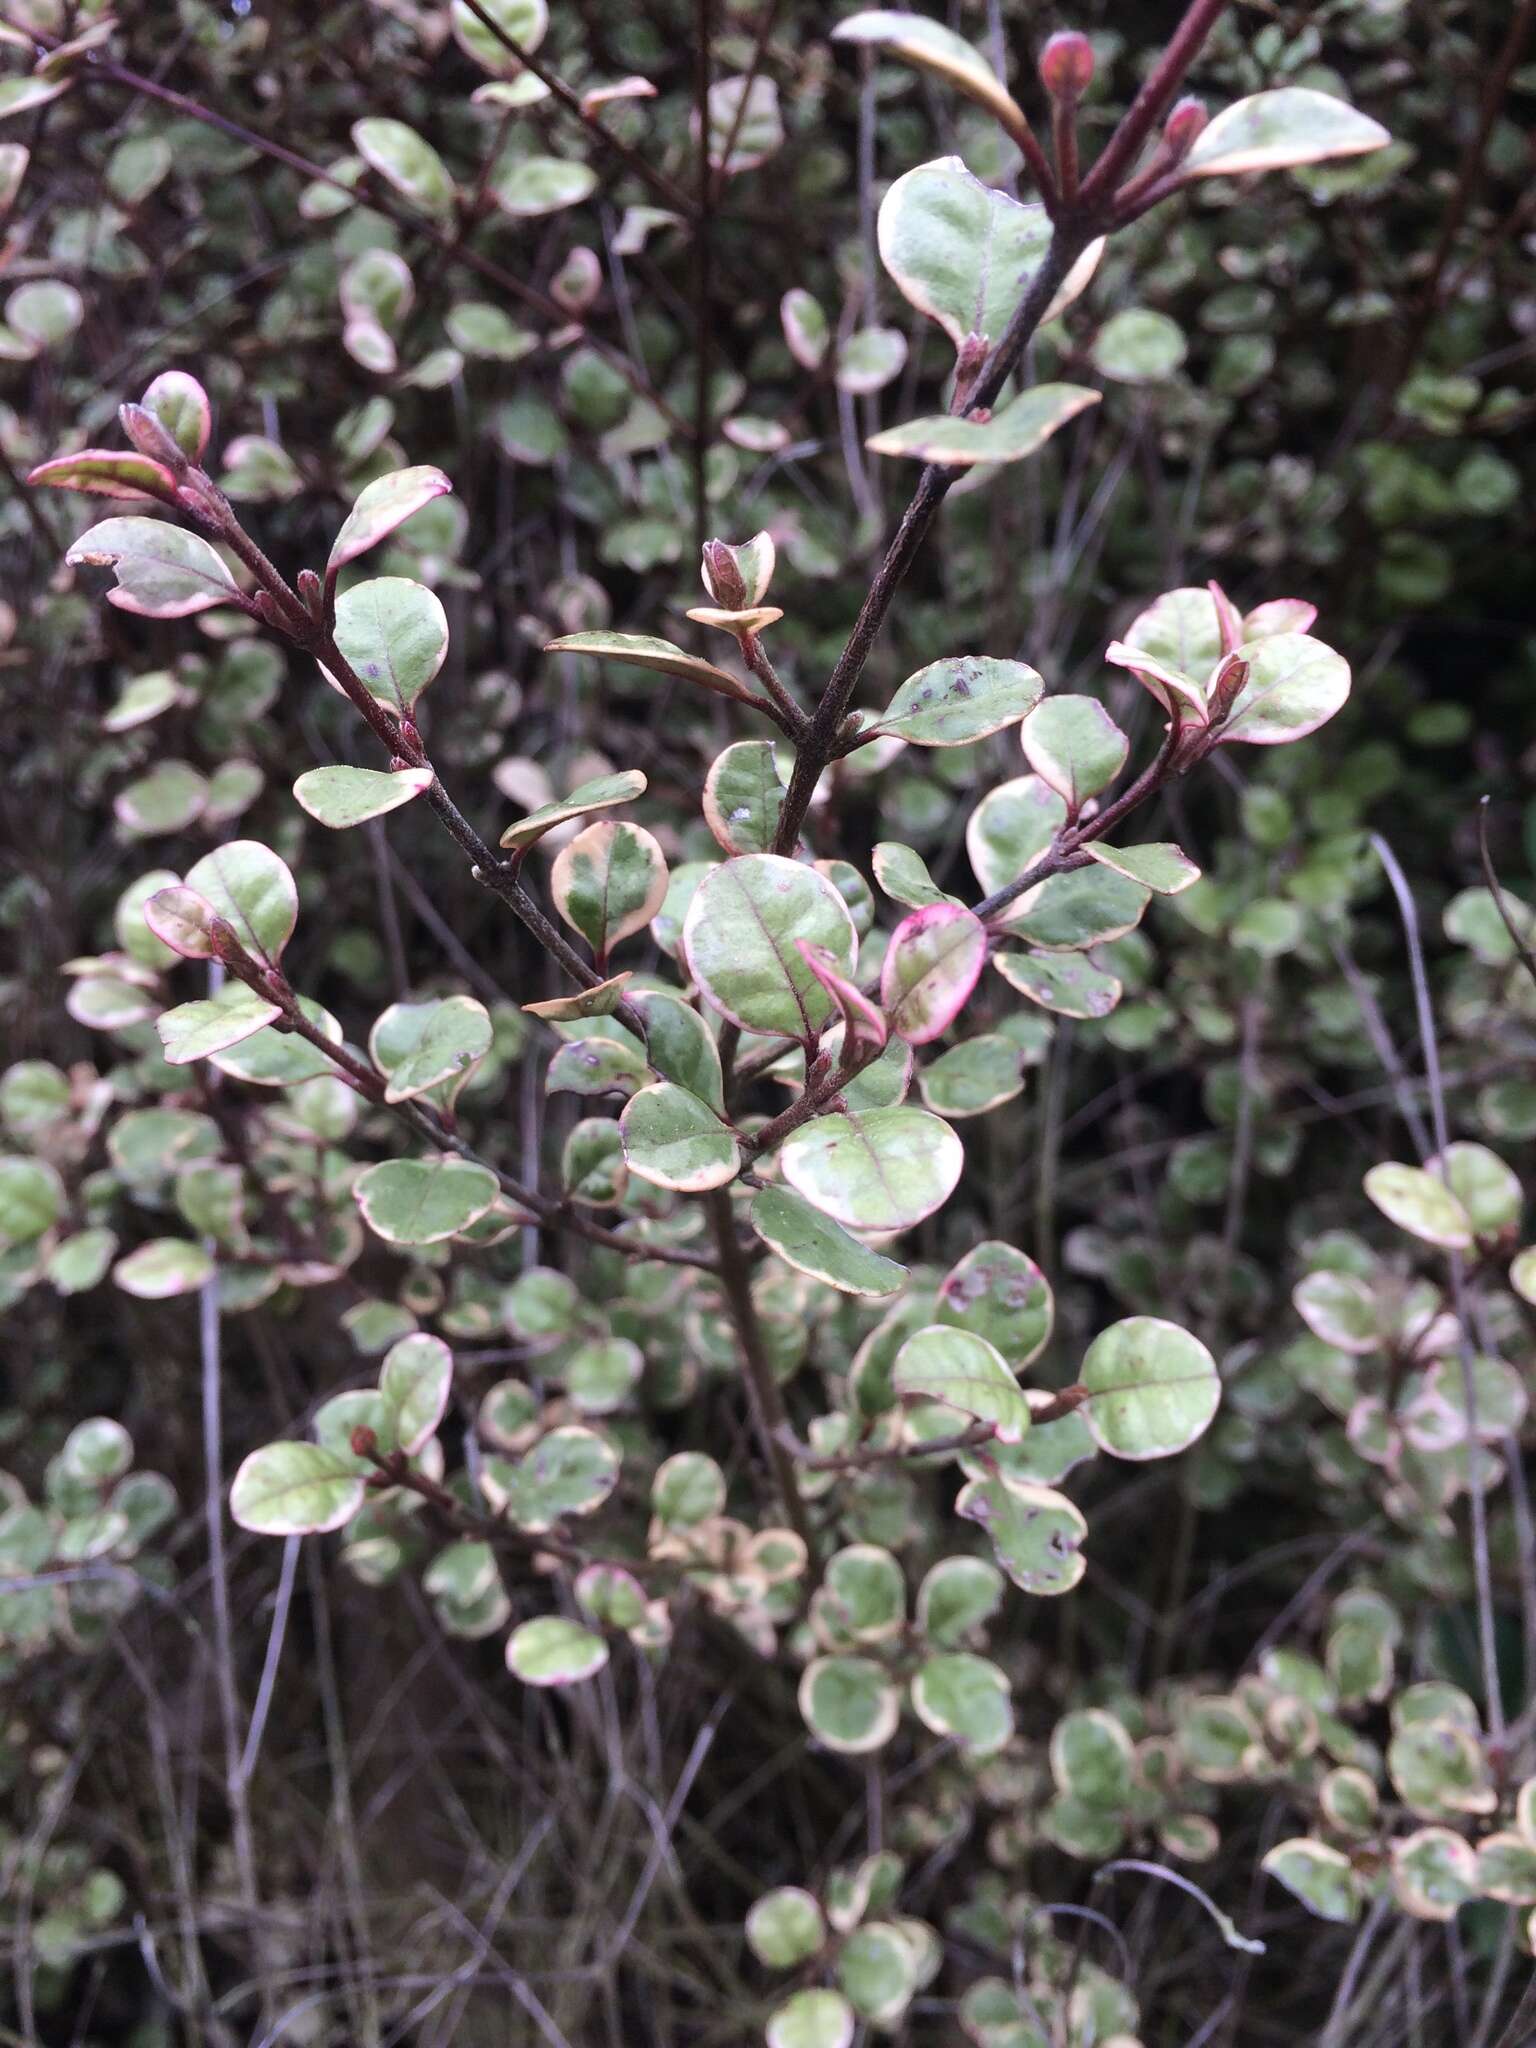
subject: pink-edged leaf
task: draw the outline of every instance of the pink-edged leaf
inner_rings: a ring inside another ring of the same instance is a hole
[[[1285,633],[1308,634],[1317,617],[1317,606],[1307,601],[1296,598],[1279,598],[1261,604],[1248,614],[1243,624],[1242,639],[1250,641]]]
[[[987,930],[973,912],[961,906],[938,902],[915,910],[898,925],[887,948],[881,975],[881,999],[892,1031],[912,1044],[927,1043],[941,1035],[965,1005],[986,962]]]
[[[143,907],[144,920],[150,931],[174,952],[184,959],[211,959],[216,955],[215,934],[222,922],[211,904],[196,892],[182,885],[175,885],[159,890],[148,898]]]
[[[842,971],[836,958],[828,949],[798,938],[795,943],[805,962],[832,998],[843,1018],[849,1038],[856,1043],[883,1049],[888,1037],[886,1020],[880,1011]]]
[[[66,560],[72,566],[87,564],[111,566],[118,582],[106,595],[115,607],[156,619],[184,617],[239,598],[239,589],[227,564],[207,540],[166,522],[137,515],[104,519],[77,539],[67,551]]]
[[[88,448],[71,454],[55,457],[33,468],[26,479],[29,485],[64,489],[122,500],[149,501],[177,504],[175,479],[165,465],[134,452]]]
[[[172,370],[157,375],[146,390],[140,403],[143,409],[151,413],[191,461],[199,461],[208,443],[212,421],[210,401],[202,384],[187,372]]]
[[[333,545],[328,562],[328,574],[334,575],[341,567],[374,547],[432,500],[453,490],[450,479],[439,469],[427,464],[387,473],[364,488],[356,500]]]
[[[1165,709],[1172,710],[1174,698],[1179,702],[1187,722],[1206,723],[1205,704],[1200,684],[1158,658],[1117,640],[1106,648],[1104,659],[1111,664],[1129,669],[1136,678]]]
[[[1241,645],[1245,636],[1242,616],[1220,585],[1212,579],[1206,586],[1214,603],[1223,651],[1229,654]]]

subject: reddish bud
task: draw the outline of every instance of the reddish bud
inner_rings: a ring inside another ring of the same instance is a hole
[[[749,602],[746,584],[736,560],[735,551],[729,544],[717,539],[704,542],[702,572],[705,585],[720,607],[729,610],[743,610]]]
[[[377,1450],[377,1439],[375,1431],[366,1425],[358,1425],[350,1434],[350,1446],[354,1454],[361,1458],[371,1458]]]
[[[1206,126],[1209,118],[1204,102],[1195,96],[1186,96],[1178,101],[1171,110],[1164,125],[1163,139],[1175,162],[1182,161]]]
[[[119,418],[126,436],[140,454],[164,464],[176,475],[185,468],[185,454],[155,415],[139,405],[128,403],[119,407]]]
[[[1093,48],[1087,36],[1075,29],[1054,33],[1042,48],[1038,61],[1038,73],[1043,86],[1054,100],[1072,103],[1080,100],[1092,82],[1095,66]]]

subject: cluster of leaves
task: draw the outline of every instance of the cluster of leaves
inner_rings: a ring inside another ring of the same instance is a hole
[[[298,1540],[327,1536],[380,1634],[418,1610],[491,1698],[522,1687],[548,1741],[664,1684],[696,1728],[695,1659],[769,1675],[774,1734],[869,1788],[871,1853],[774,1837],[749,1860],[734,2037],[811,2048],[954,2025],[981,2048],[1161,2039],[1171,2025],[1118,1953],[1062,1935],[1058,1909],[1100,1920],[1117,1874],[1157,1878],[1252,1967],[1252,1870],[1325,1922],[1468,1920],[1492,1956],[1485,2035],[1536,1916],[1535,1722],[1510,1675],[1536,1653],[1536,1559],[1522,1465],[1536,1248],[1523,1250],[1536,911],[1462,860],[1418,1080],[1382,991],[1401,944],[1366,828],[1387,796],[1428,803],[1467,717],[1398,661],[1401,612],[1442,600],[1520,484],[1495,447],[1523,403],[1461,362],[1502,360],[1486,306],[1438,318],[1465,232],[1504,238],[1469,196],[1333,451],[1313,433],[1405,294],[1385,223],[1412,155],[1354,100],[1421,134],[1433,94],[1399,85],[1402,10],[1348,5],[1258,31],[1199,0],[1136,96],[1120,26],[1056,35],[1009,85],[1004,43],[900,12],[719,30],[699,82],[644,19],[583,36],[530,0],[401,8],[342,37],[390,89],[323,93],[281,147],[144,76],[105,12],[30,0],[0,96],[0,215],[21,209],[43,252],[2,308],[0,446],[28,484],[0,529],[34,564],[37,619],[0,616],[0,641],[85,711],[77,733],[31,730],[19,787],[33,820],[62,763],[61,859],[83,865],[71,810],[111,820],[103,902],[40,918],[44,1034],[0,1076],[0,1297],[65,1354],[98,1322],[171,1355],[177,1405],[204,1404],[203,1488],[242,1532],[273,1539],[280,1655]],[[0,1658],[10,1679],[103,1668],[181,1586],[178,1488],[142,1469],[95,1366],[73,1363],[17,1395],[0,1526]],[[1200,1516],[1227,1533],[1264,1501],[1332,1561],[1259,1650],[1178,1646]],[[247,174],[292,237],[233,348],[143,342],[91,386],[88,313],[160,264],[174,325],[243,284]],[[1129,1469],[1164,1459],[1180,1528],[1151,1677],[1091,1601]],[[15,1840],[42,1987],[64,2001],[71,1962],[129,1914],[121,1884],[84,1846]],[[187,27],[205,97],[261,71],[267,23]],[[110,91],[143,117],[87,154],[100,184],[61,203],[40,181]],[[1364,1162],[1303,1130],[1306,1090],[1334,1146],[1336,1072],[1387,1079]],[[756,254],[776,177],[826,225],[823,247]],[[220,1350],[267,1369],[224,1474]],[[1133,1161],[1060,1166],[1071,1098]],[[1468,1058],[1475,1098],[1450,1135],[1433,1019]],[[225,1773],[247,1912],[260,1909],[240,1755]],[[59,1723],[13,1730],[14,1777],[55,1773]],[[139,361],[160,368],[114,430],[99,396]],[[4,907],[18,930],[45,898],[46,846]],[[1216,115],[1178,90],[1209,33]],[[1513,160],[1496,108],[1475,163],[1494,182]],[[323,1358],[274,1401],[274,1347]],[[942,566],[898,588],[931,525]],[[1338,644],[1371,666],[1367,725]],[[1276,1799],[1297,1832],[1254,1845]],[[858,157],[857,219],[834,197]]]

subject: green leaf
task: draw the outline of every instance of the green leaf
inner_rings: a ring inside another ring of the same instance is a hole
[[[1259,1867],[1279,1882],[1317,1918],[1349,1925],[1358,1919],[1362,1901],[1361,1884],[1346,1854],[1324,1843],[1305,1837],[1296,1837],[1276,1845],[1263,1858]]]
[[[1319,641],[1301,633],[1285,633],[1246,643],[1237,652],[1249,665],[1249,674],[1220,730],[1220,743],[1239,742],[1263,745],[1286,744],[1314,732],[1341,708],[1351,692],[1351,670],[1345,659]]]
[[[342,1527],[363,1506],[366,1470],[358,1460],[318,1445],[304,1442],[280,1442],[264,1446],[247,1456],[237,1472],[230,1492],[230,1510],[236,1525],[256,1533],[283,1536],[325,1532]]]
[[[334,638],[341,654],[374,699],[399,716],[407,716],[440,669],[447,652],[449,636],[446,614],[434,593],[409,578],[390,576],[360,582],[341,594],[336,607]]]
[[[175,478],[165,465],[131,450],[82,449],[73,454],[56,457],[32,469],[25,480],[29,486],[64,489],[111,498],[175,503]]]
[[[370,1055],[389,1080],[385,1100],[391,1103],[404,1101],[434,1089],[444,1089],[443,1106],[449,1106],[468,1076],[490,1050],[493,1036],[491,1019],[483,1003],[460,994],[433,1002],[392,1004],[376,1021],[369,1039]]]
[[[911,1044],[926,1044],[943,1034],[968,1001],[987,958],[987,932],[978,918],[969,909],[940,903],[915,910],[903,919],[891,936],[882,966],[881,1000],[891,1031]]]
[[[163,1300],[195,1292],[214,1274],[213,1260],[201,1246],[180,1238],[159,1238],[147,1242],[121,1260],[113,1269],[113,1281],[123,1292],[141,1300]]]
[[[328,577],[373,548],[434,499],[452,490],[452,483],[441,470],[428,464],[389,472],[368,484],[357,498],[332,547],[327,564]]]
[[[641,1179],[678,1192],[698,1193],[726,1185],[739,1172],[740,1156],[733,1134],[717,1113],[695,1095],[668,1081],[643,1088],[627,1102],[620,1119],[626,1165]]]
[[[1293,1289],[1292,1302],[1310,1330],[1323,1342],[1347,1353],[1365,1355],[1380,1348],[1383,1338],[1374,1291],[1368,1283],[1352,1274],[1321,1270],[1307,1274]]]
[[[141,402],[144,409],[152,414],[186,456],[195,461],[200,460],[206,448],[212,425],[211,405],[206,390],[196,378],[184,371],[170,370],[156,375],[144,392]]]
[[[812,1988],[796,1992],[770,2015],[765,2032],[766,2048],[851,2048],[857,2023],[853,2010],[842,1994],[833,1990]]]
[[[907,1276],[905,1268],[869,1249],[810,1203],[788,1189],[770,1187],[759,1191],[752,1204],[751,1222],[759,1237],[787,1264],[843,1292],[868,1297],[887,1296],[897,1291]]]
[[[798,940],[825,948],[845,976],[853,973],[858,943],[849,910],[836,888],[818,870],[778,855],[749,855],[727,861],[701,878],[684,919],[682,946],[689,970],[710,1005],[745,1030],[810,1041],[833,1016],[833,1000],[794,943]]]
[[[1144,843],[1130,848],[1114,848],[1093,840],[1084,849],[1092,859],[1156,894],[1177,895],[1201,879],[1201,871],[1176,844],[1165,842]]]
[[[1199,136],[1179,170],[1182,180],[1294,167],[1383,148],[1391,139],[1385,127],[1336,98],[1306,87],[1287,87],[1247,97],[1220,111]]]
[[[89,1291],[104,1278],[117,1249],[118,1239],[111,1229],[97,1227],[76,1232],[60,1241],[49,1256],[45,1269],[47,1279],[59,1294],[69,1296]]]
[[[545,1533],[565,1516],[590,1514],[610,1496],[619,1478],[620,1457],[612,1445],[590,1428],[567,1425],[549,1432],[515,1468],[488,1462],[484,1475],[485,1489],[494,1508],[503,1509],[520,1529],[533,1534]]]
[[[1103,1709],[1084,1709],[1065,1715],[1056,1725],[1051,1738],[1049,1752],[1052,1776],[1061,1793],[1087,1806],[1121,1814],[1133,1798],[1136,1771],[1136,1749],[1122,1721]]]
[[[826,1922],[816,1898],[800,1887],[784,1886],[772,1890],[757,1900],[746,1915],[744,1931],[748,1946],[758,1961],[771,1968],[792,1969],[821,1951],[827,1939]]]
[[[1478,1238],[1517,1237],[1525,1199],[1519,1176],[1489,1148],[1469,1141],[1455,1141],[1426,1162],[1426,1169],[1442,1178],[1467,1215]]]
[[[776,766],[774,745],[765,741],[745,741],[729,746],[713,761],[705,782],[702,807],[705,821],[715,839],[728,855],[765,854],[772,848],[787,791]]]
[[[32,1242],[52,1227],[64,1213],[66,1199],[63,1181],[56,1168],[44,1160],[12,1155],[0,1158],[0,1245],[7,1249]]]
[[[876,881],[887,896],[904,905],[916,908],[935,903],[956,903],[959,899],[946,895],[934,883],[922,858],[911,848],[896,842],[880,842],[873,850],[872,862]]]
[[[835,1959],[838,1985],[858,2015],[872,2024],[886,2028],[897,2024],[918,1988],[918,1952],[902,1928],[892,1923],[868,1919],[848,1933]]]
[[[1007,781],[991,790],[971,814],[966,829],[966,850],[976,876],[987,895],[1012,883],[1031,869],[1067,821],[1067,807],[1061,796],[1036,775],[1032,774]]]
[[[437,151],[409,125],[391,118],[370,117],[352,124],[351,137],[359,156],[392,187],[415,206],[436,218],[448,218],[454,211],[455,189],[453,180]]]
[[[382,1363],[378,1385],[397,1446],[410,1455],[416,1455],[434,1434],[446,1410],[452,1383],[453,1361],[449,1347],[439,1337],[415,1331],[393,1344]]]
[[[689,654],[662,638],[602,631],[588,631],[568,635],[546,644],[546,653],[585,654],[679,677],[702,685],[718,694],[744,702],[751,694],[744,683],[713,664]]]
[[[784,295],[780,307],[781,325],[786,345],[798,366],[808,371],[817,371],[825,357],[830,339],[830,328],[825,311],[810,292],[801,287],[794,287]]]
[[[639,1346],[627,1338],[609,1338],[580,1345],[565,1358],[560,1369],[569,1397],[585,1415],[609,1414],[627,1404],[644,1371],[645,1359]],[[602,1128],[611,1132],[613,1126],[607,1123]]]
[[[985,1528],[993,1542],[998,1561],[1013,1583],[1032,1594],[1053,1596],[1066,1593],[1079,1583],[1086,1566],[1079,1547],[1087,1534],[1087,1520],[1069,1499],[1051,1488],[1001,1477],[969,1481],[956,1500],[955,1514]]]
[[[1002,1241],[987,1241],[973,1247],[949,1272],[940,1289],[937,1322],[976,1334],[995,1348],[1015,1374],[1036,1359],[1047,1343],[1054,1324],[1054,1301],[1048,1282],[1038,1266],[1021,1251]]]
[[[260,1087],[293,1087],[336,1072],[332,1060],[297,1035],[268,1028],[210,1057],[218,1072]],[[298,998],[300,1010],[330,1043],[340,1045],[343,1033],[337,1020],[311,999]]]
[[[989,1560],[958,1553],[941,1559],[927,1572],[920,1587],[916,1607],[916,1625],[923,1639],[946,1648],[961,1645],[974,1631],[984,1628],[999,1610],[1004,1594],[1004,1576]]]
[[[705,1020],[677,994],[660,990],[638,990],[630,999],[646,1024],[645,1059],[657,1075],[680,1086],[721,1114],[724,1110],[723,1076],[718,1048]]]
[[[1134,385],[1161,382],[1175,375],[1187,355],[1187,345],[1182,329],[1167,315],[1144,308],[1128,308],[1111,316],[1098,331],[1091,353],[1094,366],[1105,378]]]
[[[935,1113],[949,1120],[984,1114],[1017,1097],[1024,1088],[1019,1045],[998,1032],[968,1039],[944,1052],[920,1072],[919,1081],[924,1105]]]
[[[293,795],[303,809],[320,824],[332,829],[347,829],[393,811],[428,790],[435,778],[431,768],[405,768],[388,772],[338,765],[318,768],[301,774],[293,785]]]
[[[983,1338],[964,1329],[934,1326],[918,1332],[904,1343],[895,1361],[892,1383],[897,1393],[908,1398],[941,1402],[965,1415],[991,1424],[997,1438],[1004,1443],[1019,1443],[1030,1424],[1030,1412],[1025,1396],[1001,1354]]]
[[[715,1460],[702,1453],[681,1452],[663,1461],[655,1473],[651,1490],[651,1505],[658,1519],[669,1528],[682,1529],[693,1527],[720,1514],[726,1502],[725,1477]]]
[[[1092,1396],[1083,1412],[1090,1432],[1099,1447],[1122,1459],[1143,1460],[1172,1455],[1188,1447],[1205,1432],[1220,1405],[1221,1385],[1214,1359],[1204,1344],[1179,1326],[1155,1317],[1135,1316],[1111,1326],[1094,1340],[1084,1357],[1078,1378]]]
[[[1402,1910],[1413,1918],[1437,1922],[1453,1921],[1460,1906],[1477,1897],[1481,1889],[1481,1856],[1464,1837],[1445,1827],[1431,1826],[1394,1840],[1391,1846],[1393,1892]]]
[[[584,162],[545,155],[534,155],[518,158],[504,158],[493,176],[490,194],[502,211],[516,219],[539,218],[584,202],[598,188],[597,172]]]
[[[1499,1831],[1484,1837],[1476,1851],[1476,1887],[1483,1895],[1502,1903],[1529,1906],[1536,1903],[1536,1842],[1521,1832]]]
[[[873,396],[899,375],[907,356],[906,336],[898,329],[872,326],[853,332],[839,348],[834,381],[839,390],[853,396]]]
[[[594,1676],[609,1662],[609,1649],[603,1637],[564,1617],[544,1616],[525,1622],[512,1632],[507,1644],[506,1660],[509,1670],[525,1684],[537,1687],[557,1687],[579,1683]]]
[[[1022,723],[1020,737],[1023,751],[1033,771],[1065,801],[1069,817],[1076,817],[1085,801],[1101,792],[1123,769],[1129,752],[1129,740],[1097,698],[1061,694],[1045,697]]]
[[[829,1656],[815,1658],[806,1668],[799,1686],[799,1709],[812,1736],[825,1747],[841,1754],[866,1754],[884,1746],[896,1732],[900,1716],[900,1699],[883,1666],[869,1658],[854,1656]]]
[[[1106,1018],[1122,996],[1119,982],[1101,968],[1072,954],[1050,954],[1046,952],[993,952],[990,963],[1011,987],[1051,1014],[1065,1018]]]
[[[848,1228],[881,1231],[907,1230],[945,1203],[957,1183],[965,1160],[959,1138],[942,1120],[916,1108],[902,1107],[816,1118],[787,1137],[780,1154],[783,1175],[798,1194]]]
[[[503,848],[526,849],[554,827],[575,818],[617,807],[643,794],[648,785],[646,776],[637,769],[593,779],[579,786],[566,797],[542,806],[516,821],[503,832],[499,843]]]
[[[1421,1241],[1453,1249],[1471,1249],[1475,1239],[1472,1222],[1461,1202],[1442,1179],[1427,1170],[1396,1162],[1386,1162],[1369,1169],[1362,1184],[1369,1199],[1395,1226]]]
[[[1014,137],[1026,126],[1023,114],[988,61],[964,39],[939,22],[914,13],[872,9],[847,17],[832,30],[834,40],[874,45],[946,81],[997,117]]]
[[[517,51],[534,52],[543,41],[548,25],[547,0],[478,0],[478,11],[474,11],[462,0],[454,0],[449,13],[453,37],[468,56],[482,68],[500,78],[534,77],[524,70]],[[489,16],[495,28],[488,27],[481,16]]]
[[[297,890],[292,873],[280,857],[259,842],[242,840],[226,843],[196,862],[185,878],[185,886],[233,930],[243,950],[254,959],[275,968],[297,923]]]
[[[1044,260],[1053,230],[1043,204],[1024,205],[973,177],[959,157],[951,156],[918,166],[895,181],[880,205],[877,228],[880,259],[909,303],[944,327],[958,351],[969,334],[997,342]],[[1100,238],[1083,253],[1057,293],[1046,317],[1055,317],[1084,288],[1104,247]],[[909,26],[915,17],[897,14],[894,19]]]
[[[549,1021],[560,1023],[611,1016],[624,998],[627,985],[632,978],[631,971],[626,971],[565,996],[521,1006],[525,1012]]]
[[[515,324],[501,307],[485,301],[461,301],[449,308],[444,317],[444,327],[453,345],[465,355],[509,364],[519,362],[538,347],[538,337]]]
[[[0,120],[37,110],[68,91],[73,81],[69,78],[55,79],[32,75],[0,79]]]
[[[226,563],[207,540],[163,521],[142,517],[118,517],[99,522],[76,540],[65,554],[67,563],[111,566],[117,578],[107,600],[120,609],[148,617],[164,619],[185,617],[225,603],[237,594],[238,586]]]
[[[280,1006],[263,998],[241,983],[230,983],[213,998],[189,1002],[162,1013],[155,1022],[168,1065],[183,1065],[239,1044],[281,1015]]]
[[[933,1734],[957,1739],[964,1753],[978,1758],[996,1753],[1011,1739],[1014,1723],[1009,1683],[1006,1674],[990,1660],[967,1652],[950,1652],[928,1657],[911,1682],[912,1709]]]
[[[550,889],[559,914],[587,940],[600,964],[615,944],[645,927],[662,906],[667,890],[667,868],[660,846],[651,833],[626,821],[601,820],[583,829],[561,849],[551,871]]]
[[[1013,462],[1031,455],[1082,411],[1100,401],[1101,394],[1087,387],[1063,383],[1042,383],[1026,390],[984,422],[947,415],[924,417],[870,436],[865,445],[875,454],[907,457],[947,467]]]
[[[1023,719],[1040,700],[1043,684],[1037,671],[1020,662],[974,656],[941,659],[922,668],[904,682],[876,723],[876,729],[921,747],[950,748],[971,744]]]
[[[427,1245],[441,1242],[468,1228],[491,1208],[499,1193],[495,1176],[485,1168],[452,1157],[435,1160],[393,1160],[367,1167],[354,1183],[353,1193],[370,1228],[390,1244]]]
[[[1150,890],[1129,877],[1097,864],[1051,876],[1019,897],[1010,915],[1009,934],[1045,951],[1078,952],[1123,936],[1139,924],[1150,899]]]

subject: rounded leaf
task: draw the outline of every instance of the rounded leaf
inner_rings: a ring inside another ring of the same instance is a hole
[[[365,1473],[358,1461],[317,1444],[280,1441],[252,1452],[238,1469],[229,1494],[231,1514],[238,1526],[255,1532],[279,1537],[340,1529],[361,1507],[365,1497]]]
[[[798,1194],[851,1230],[894,1231],[910,1228],[944,1204],[957,1185],[964,1162],[963,1146],[953,1129],[928,1112],[904,1106],[814,1119],[787,1138],[780,1153],[783,1174]]]
[[[827,1927],[820,1905],[810,1893],[799,1887],[781,1886],[760,1897],[747,1912],[744,1929],[747,1944],[758,1961],[771,1968],[792,1969],[821,1951],[826,1941]]]
[[[843,1292],[866,1297],[886,1296],[898,1290],[906,1277],[906,1269],[868,1248],[808,1201],[787,1188],[771,1187],[760,1190],[753,1202],[750,1219],[757,1234],[785,1263]]]
[[[1363,1185],[1368,1198],[1397,1227],[1421,1241],[1454,1249],[1470,1249],[1474,1241],[1473,1225],[1464,1207],[1443,1179],[1425,1169],[1396,1162],[1385,1162],[1367,1171]]]
[[[152,618],[181,618],[230,601],[239,591],[232,572],[208,540],[166,522],[144,517],[120,517],[102,521],[73,542],[65,555],[67,563],[111,566],[117,578],[107,600],[122,609]]]
[[[641,1179],[678,1192],[697,1193],[726,1185],[739,1171],[740,1157],[732,1132],[711,1107],[689,1091],[668,1081],[641,1088],[624,1107],[620,1121],[626,1165]]]
[[[732,859],[702,876],[684,918],[682,945],[689,971],[712,1007],[747,1031],[812,1040],[833,1015],[833,1000],[797,946],[797,939],[830,952],[839,972],[851,976],[857,957],[857,939],[849,909],[833,884],[815,869],[781,856],[766,854]]]
[[[329,576],[378,544],[432,500],[453,490],[449,478],[435,466],[423,465],[388,472],[367,485],[358,496],[333,545],[326,565]]]
[[[938,903],[915,910],[895,928],[882,963],[881,1000],[891,1031],[911,1044],[929,1043],[945,1031],[967,1003],[987,958],[987,931],[979,919],[967,908]]]
[[[956,1738],[965,1752],[977,1756],[993,1754],[1011,1738],[1014,1726],[1010,1687],[1005,1673],[988,1659],[966,1652],[950,1652],[928,1658],[911,1683],[912,1707],[926,1728],[937,1735]]]
[[[185,878],[185,888],[206,903],[213,914],[231,928],[245,953],[275,968],[296,925],[298,901],[293,875],[281,858],[259,842],[241,839],[221,846],[196,862]]]
[[[445,612],[435,594],[409,578],[391,576],[366,580],[343,592],[336,605],[334,637],[339,652],[373,697],[398,716],[406,716],[441,667],[450,640]]]
[[[798,1991],[770,2015],[765,2032],[766,2048],[851,2048],[857,2023],[854,2011],[845,1997],[838,1991],[812,1988]]]
[[[1020,662],[975,656],[946,658],[927,665],[906,680],[876,722],[878,730],[922,747],[945,748],[969,745],[1026,717],[1040,700],[1043,684],[1037,671]]]
[[[799,1688],[800,1711],[813,1737],[830,1750],[846,1754],[866,1754],[884,1746],[896,1732],[900,1716],[900,1698],[883,1667],[871,1659],[857,1656],[817,1657],[805,1670]]]
[[[609,1648],[601,1636],[575,1622],[556,1616],[544,1616],[525,1622],[512,1632],[506,1647],[507,1668],[525,1684],[537,1687],[556,1687],[578,1683],[595,1676],[609,1661]]]
[[[353,1192],[366,1221],[378,1236],[393,1244],[426,1245],[441,1242],[468,1228],[491,1208],[499,1193],[496,1177],[486,1168],[454,1158],[434,1160],[391,1160],[367,1167],[354,1183]]]
[[[1379,123],[1335,97],[1310,88],[1286,87],[1241,99],[1215,115],[1196,140],[1180,168],[1181,179],[1236,175],[1279,168],[1288,168],[1376,150],[1390,143],[1390,134]]]
[[[604,819],[587,827],[560,849],[551,874],[551,889],[559,915],[585,938],[600,962],[620,940],[644,928],[661,907],[667,891],[667,866],[660,846],[652,834],[633,824]]]
[[[293,795],[303,809],[319,823],[331,829],[346,829],[387,814],[425,792],[435,779],[431,768],[406,768],[388,772],[340,765],[317,768],[300,775],[293,785]]]
[[[1001,1354],[983,1338],[963,1329],[935,1326],[917,1332],[903,1345],[894,1362],[892,1385],[905,1398],[941,1402],[963,1414],[991,1424],[997,1438],[1004,1443],[1019,1443],[1030,1424],[1030,1410],[1023,1392]]]
[[[1219,1407],[1221,1388],[1215,1361],[1204,1344],[1174,1323],[1140,1315],[1123,1320],[1100,1334],[1085,1353],[1078,1378],[1092,1396],[1083,1412],[1094,1442],[1113,1455],[1132,1461],[1174,1455],[1203,1435]]]

